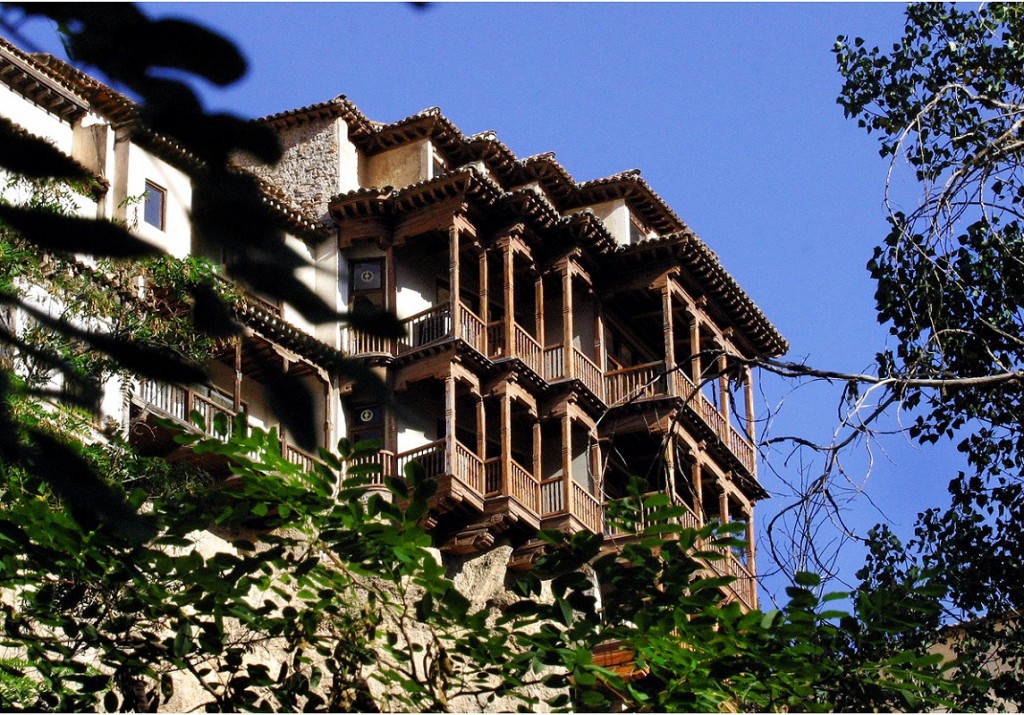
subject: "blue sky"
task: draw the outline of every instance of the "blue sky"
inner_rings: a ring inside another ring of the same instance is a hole
[[[249,116],[260,116],[346,94],[373,120],[392,121],[436,105],[468,135],[490,129],[520,157],[551,150],[578,181],[635,168],[720,257],[726,267],[792,343],[791,357],[828,369],[858,371],[869,365],[886,337],[874,318],[872,284],[863,266],[886,231],[882,201],[886,164],[878,157],[876,141],[844,117],[835,101],[841,82],[830,51],[838,34],[864,37],[871,44],[890,45],[902,32],[902,4],[701,4],[435,4],[422,11],[405,4],[195,4],[164,3],[143,6],[153,16],[183,16],[203,22],[238,42],[250,60],[250,74],[237,88],[207,93],[209,105]],[[955,451],[947,447],[917,450],[896,437],[877,452],[867,491],[901,535],[909,535],[917,511],[945,503],[944,487],[960,466]],[[792,393],[780,380],[763,379],[767,404],[786,403],[772,425],[771,435],[794,434],[825,440],[835,426],[838,390],[813,388]],[[777,480],[762,467],[762,483],[778,496],[759,507],[760,522],[788,503]],[[861,532],[883,517],[863,499],[848,515]],[[850,579],[862,559],[854,547],[839,562],[843,574]],[[852,476],[862,476],[868,462],[863,451],[849,461]],[[773,454],[774,465],[792,478],[795,468]]]

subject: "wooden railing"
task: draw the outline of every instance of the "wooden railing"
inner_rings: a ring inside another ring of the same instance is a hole
[[[406,337],[400,340],[399,344],[403,350],[408,351],[451,336],[451,304],[445,303],[428,309],[403,320],[407,333]]]
[[[544,348],[543,353],[543,367],[544,371],[543,376],[545,380],[551,381],[561,379],[565,377],[565,366],[564,347],[560,344]]]
[[[673,380],[674,394],[688,401],[689,406],[713,432],[717,435],[730,451],[752,475],[756,466],[756,451],[753,444],[723,416],[719,410],[696,387],[690,378],[680,370],[672,372]]]
[[[514,498],[533,513],[537,515],[540,501],[540,484],[532,473],[520,465],[514,460],[510,460],[509,469],[509,482],[510,496]]]
[[[540,491],[541,505],[540,514],[542,517],[565,512],[563,477],[555,477],[557,478],[544,480],[540,484]]]
[[[348,461],[348,468],[374,464],[379,466],[379,470],[369,471],[361,475],[372,485],[382,485],[384,482],[384,477],[398,474],[396,457],[394,453],[386,450],[382,450],[377,453],[362,457],[355,458]]]
[[[312,470],[315,464],[319,463],[319,459],[310,453],[297,447],[286,443],[283,450],[282,455],[286,461],[298,466],[306,471]]]
[[[445,458],[446,448],[446,441],[442,439],[396,455],[397,473],[405,474],[405,467],[410,461],[415,461],[422,465],[428,477],[434,477],[442,475],[446,472]]]
[[[569,489],[569,509],[565,503],[565,480],[561,477],[544,480],[539,483],[540,515],[544,517],[560,514],[567,512],[576,518],[588,529],[596,533],[602,533],[603,513],[603,508],[598,498],[589,493],[583,486],[570,478]]]
[[[601,399],[605,396],[602,387],[602,376],[600,368],[589,358],[577,348],[573,347],[573,368],[574,372],[573,377],[580,380],[594,395]]]
[[[398,474],[404,474],[405,466],[412,461],[418,461],[424,468],[427,475],[433,477],[450,474],[482,497],[485,489],[484,478],[484,462],[458,441],[454,444],[452,468],[450,472],[446,464],[447,439],[440,439],[417,448],[398,454],[395,458]]]
[[[481,496],[485,493],[484,476],[484,464],[482,459],[456,440],[454,446],[454,463],[453,475]]]
[[[204,428],[203,432],[209,436],[224,440],[231,436],[234,426],[234,419],[237,413],[221,405],[207,397],[189,388],[175,384],[139,379],[137,397],[149,407],[154,408],[191,429],[198,429],[192,422],[191,415],[193,411],[198,412],[203,418]],[[215,434],[214,421],[217,414],[223,414],[227,424],[227,435]]]
[[[728,586],[744,604],[750,608],[755,608],[757,603],[756,592],[757,586],[755,576],[736,556],[729,547],[724,547],[709,545],[704,545],[704,550],[720,553],[722,557],[718,559],[706,561],[707,565],[717,574],[721,576],[730,576],[736,579]]]
[[[669,518],[668,523],[680,526],[684,528],[699,529],[701,525],[700,520],[690,507],[675,495],[671,495],[671,505],[675,507],[681,507],[685,510],[680,516]],[[653,509],[641,507],[636,527],[638,533],[647,527],[657,523],[652,517]],[[605,534],[612,537],[628,535],[617,525],[609,525],[606,520]],[[665,492],[652,492],[643,496],[653,495]]]
[[[362,355],[391,355],[394,351],[394,343],[392,339],[367,334],[348,328],[342,328],[342,351],[347,354],[355,356]]]
[[[602,533],[603,510],[600,501],[575,480],[571,480],[571,488],[570,495],[572,502],[571,513],[578,519],[591,531],[598,534]]]
[[[482,355],[486,355],[484,342],[486,327],[481,319],[464,304],[460,304],[460,316],[459,325],[460,329],[459,336],[479,353]]]
[[[487,357],[494,359],[508,357],[505,348],[505,333],[503,321],[497,321],[486,324],[487,344]]]
[[[515,350],[514,355],[524,362],[533,372],[539,376],[543,376],[542,367],[542,350],[540,344],[519,325],[515,323],[514,328]]]
[[[652,362],[646,364],[613,370],[606,373],[606,401],[609,406],[627,403],[633,401],[657,396],[665,394],[665,381],[663,377],[666,365],[662,362]]]
[[[485,496],[490,497],[500,495],[502,490],[502,457],[493,457],[484,461],[485,481]]]

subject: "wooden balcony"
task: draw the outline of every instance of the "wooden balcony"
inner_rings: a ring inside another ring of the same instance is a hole
[[[394,340],[366,334],[343,326],[341,333],[341,349],[345,354],[358,357],[365,356],[393,355],[395,351],[395,344]]]
[[[205,435],[226,441],[232,434],[237,413],[209,397],[190,388],[175,384],[139,379],[134,400],[145,408],[160,416],[172,419],[183,427],[191,431],[200,431]],[[217,415],[223,415],[227,425],[227,433],[223,435],[215,434],[214,423]],[[204,426],[202,430],[190,420],[193,412],[198,412],[202,417]]]
[[[476,507],[482,509],[485,489],[485,469],[483,460],[455,439],[450,449],[447,437],[395,455],[395,466],[398,474],[404,474],[405,467],[414,460],[423,467],[428,477],[439,478],[439,493],[459,499],[467,499]]]
[[[679,370],[672,372],[674,387],[674,394],[684,400],[689,408],[696,414],[710,431],[718,437],[731,453],[750,474],[754,474],[756,466],[756,449],[746,436],[740,433],[724,415],[699,391],[691,380]]]
[[[699,529],[702,525],[701,520],[694,511],[677,497],[671,496],[671,506],[680,507],[685,510],[680,516],[670,519],[670,523],[685,528]],[[652,510],[642,508],[635,526],[637,533],[654,524],[659,523],[652,518]],[[611,542],[630,538],[629,534],[619,526],[606,523],[605,534]],[[664,492],[653,492],[643,496],[647,496]]]
[[[158,416],[171,419],[183,429],[227,442],[234,432],[235,419],[239,413],[195,389],[175,384],[139,379],[133,401],[145,411]],[[282,446],[282,456],[288,461],[306,470],[311,469],[318,460],[317,456],[285,442]],[[214,427],[218,415],[223,415],[227,429],[226,434],[218,434]],[[191,420],[194,411],[202,417],[202,429]]]
[[[459,305],[459,312],[458,330],[453,332],[452,307],[450,303],[444,303],[420,312],[402,321],[407,333],[406,337],[398,339],[396,349],[399,354],[416,350],[447,339],[456,337],[461,339],[483,356],[486,352],[485,343],[488,332],[482,320],[463,303]]]
[[[668,396],[666,391],[665,364],[662,360],[639,365],[613,370],[606,373],[605,380],[606,399],[609,406],[616,406],[642,400]]]
[[[757,585],[756,578],[750,570],[736,555],[731,548],[705,545],[704,550],[717,552],[723,555],[721,559],[705,561],[710,570],[720,576],[730,576],[735,579],[727,588],[741,603],[749,609],[757,608]]]
[[[514,501],[521,511],[532,521],[536,521],[540,514],[540,483],[533,473],[513,459],[506,463],[499,457],[487,459],[485,463],[486,497],[490,500],[498,500],[504,497]]]
[[[568,479],[568,491],[566,485],[566,479],[559,477],[553,479],[543,480],[540,485],[541,518],[557,523],[559,517],[571,517],[581,526],[595,533],[603,533],[603,508],[598,498],[588,492],[584,487],[574,480]]]

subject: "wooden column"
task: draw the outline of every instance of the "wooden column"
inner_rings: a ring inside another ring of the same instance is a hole
[[[666,447],[664,451],[664,457],[666,480],[666,493],[674,498],[676,496],[675,483],[675,443],[673,438],[669,436]]]
[[[544,302],[543,297],[543,278],[539,273],[535,280],[534,292],[535,290],[536,330],[537,343],[541,346],[543,355],[543,349],[545,346]]]
[[[673,318],[672,295],[667,282],[662,294],[663,310],[663,327],[665,346],[666,394],[675,394],[670,386],[675,384],[675,372],[676,362],[674,346],[674,323]]]
[[[511,410],[511,397],[507,391],[501,396],[501,495],[510,495],[511,450],[512,430]]]
[[[690,349],[692,354],[691,361],[691,377],[694,385],[699,387],[702,379],[702,361],[701,356],[700,321],[694,314],[690,321]]]
[[[719,480],[719,487],[721,491],[719,498],[719,504],[720,510],[719,519],[722,524],[726,524],[730,521],[729,516],[728,493],[726,489],[724,481]]]
[[[450,253],[449,278],[451,309],[451,335],[458,336],[461,332],[460,300],[459,263],[459,246],[460,242],[458,228],[453,225],[449,230],[450,244],[449,249]]]
[[[332,436],[331,431],[333,422],[332,393],[330,378],[328,377],[324,379],[323,387],[324,401],[323,444],[325,449],[331,452],[332,442]]]
[[[241,412],[241,394],[242,378],[241,355],[242,343],[241,338],[235,340],[234,363],[233,409],[237,413]]]
[[[514,293],[514,256],[511,241],[505,244],[503,256],[504,296],[504,303],[505,321],[504,325],[505,347],[506,356],[514,356],[515,334]]]
[[[384,280],[384,290],[385,309],[392,311],[397,313],[397,279],[395,267],[395,253],[393,245],[389,242],[385,251]],[[398,348],[396,339],[389,339],[386,344],[387,348],[391,354],[397,354]],[[351,330],[349,330],[349,335],[351,335]],[[398,316],[401,318],[407,316]]]
[[[564,477],[563,484],[563,490],[564,510],[568,513],[573,513],[572,505],[572,486],[571,482],[574,478],[572,471],[571,428],[571,421],[567,412],[562,419],[563,432],[562,436],[563,470]]]
[[[746,518],[746,533],[745,537],[747,541],[746,553],[747,557],[747,567],[751,574],[756,575],[756,568],[755,564],[756,556],[756,549],[754,519],[754,508],[751,504],[747,511]]]
[[[596,292],[593,296],[595,309],[595,342],[594,347],[596,359],[595,362],[602,373],[602,383],[603,381],[603,373],[607,371],[607,361],[604,346],[604,323],[603,306],[599,300],[598,302]],[[603,398],[603,394],[598,396]]]
[[[445,451],[445,469],[447,474],[454,474],[454,450],[456,430],[456,382],[453,375],[449,373],[444,379],[445,393],[445,406],[444,419],[446,428]]]
[[[694,460],[691,466],[691,478],[694,495],[694,511],[697,516],[701,527],[705,523],[706,517],[703,506],[702,467],[701,463],[702,459],[700,453],[695,451],[693,456]]]
[[[542,471],[542,449],[541,438],[542,432],[540,420],[535,415],[532,427],[533,433],[533,463],[532,468],[533,476],[539,479]]]
[[[746,429],[748,437],[753,444],[756,440],[756,434],[755,413],[754,398],[753,377],[751,367],[748,365],[744,367],[745,393],[745,407]]]
[[[573,317],[572,313],[573,307],[572,277],[568,258],[565,262],[565,271],[563,277],[563,350],[565,363],[564,368],[564,378],[574,378],[573,364]]]
[[[486,420],[486,411],[484,399],[482,395],[478,395],[477,404],[477,454],[482,460],[486,460],[487,456],[486,449],[487,443]]]
[[[489,312],[489,279],[487,251],[482,251],[479,257],[479,274],[480,318],[484,325],[484,332],[483,341],[484,354],[488,356],[492,355],[492,346],[490,346],[488,340],[489,330],[488,325],[490,321]]]
[[[728,364],[727,357],[724,353],[717,357],[717,366],[719,373],[719,379],[718,377],[720,396],[720,411],[728,425],[730,418],[730,394],[728,372],[727,374]]]

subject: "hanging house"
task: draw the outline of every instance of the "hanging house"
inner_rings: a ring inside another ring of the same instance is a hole
[[[263,364],[272,359],[307,382],[316,399],[319,447],[329,449],[340,437],[381,439],[380,465],[384,474],[398,474],[415,459],[440,483],[428,520],[441,550],[462,554],[484,551],[501,539],[515,546],[508,567],[527,568],[538,553],[537,529],[602,532],[610,549],[625,539],[605,520],[605,504],[623,495],[627,478],[634,473],[685,510],[684,525],[697,526],[712,520],[745,522],[749,544],[754,545],[754,503],[767,495],[757,479],[753,377],[747,359],[785,354],[787,343],[706,246],[635,171],[580,184],[549,154],[520,159],[490,132],[467,137],[435,108],[387,125],[371,121],[342,95],[336,99],[257,120],[277,131],[286,152],[272,168],[240,157],[238,163],[264,180],[266,202],[286,232],[285,241],[310,261],[299,276],[330,305],[340,310],[386,309],[398,315],[406,329],[404,338],[386,341],[336,324],[308,325],[294,309],[252,295],[235,309],[247,335],[212,358],[205,387],[139,383],[103,402],[105,417],[117,420],[140,450],[183,458],[152,423],[153,415],[186,423],[191,410],[231,417],[242,412],[257,427],[278,426],[259,391]],[[181,166],[190,159],[170,142],[132,124],[134,105],[121,95],[52,57],[29,55],[0,40],[0,113],[31,134],[47,138],[94,171],[103,189],[81,207],[83,214],[127,220],[126,197],[145,195],[137,233],[173,255],[208,254],[187,223],[191,188]],[[743,554],[730,550],[711,567],[737,577],[729,593],[749,608],[757,605],[752,545]],[[393,406],[365,397],[335,369],[347,357],[363,361],[383,377],[395,396]],[[297,448],[282,430],[282,451],[291,461],[308,466],[317,456]]]

